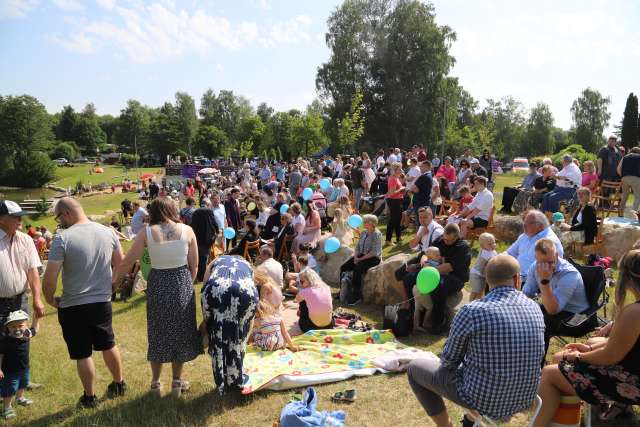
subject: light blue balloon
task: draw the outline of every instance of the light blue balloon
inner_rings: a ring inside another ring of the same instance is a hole
[[[334,237],[329,237],[331,238],[326,239],[324,245],[324,252],[328,254],[334,253],[337,252],[340,247],[340,242],[338,238]]]
[[[330,159],[328,159],[325,161],[327,166],[331,165],[332,164],[332,160]]]
[[[353,228],[358,228],[362,226],[363,224],[363,220],[361,216],[356,214],[352,214],[348,219],[348,224]]]
[[[285,214],[289,209],[289,205],[287,204],[282,204],[280,208],[280,214]]]
[[[330,188],[331,184],[331,183],[328,178],[323,178],[325,179],[320,180],[320,187],[322,190],[326,190]]]
[[[225,227],[223,234],[226,239],[230,239],[229,240],[234,238],[236,234],[235,230],[231,227],[227,227],[226,229]]]
[[[302,193],[303,200],[307,201],[312,199],[313,195],[313,191],[312,189],[307,187],[307,188],[304,189]]]

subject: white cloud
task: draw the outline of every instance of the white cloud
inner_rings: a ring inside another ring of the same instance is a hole
[[[24,17],[27,13],[34,9],[38,4],[38,0],[0,0],[0,19],[8,19]]]
[[[259,8],[266,10],[271,9],[271,6],[269,0],[257,0],[257,4]]]
[[[114,8],[115,4],[115,0],[96,0],[96,3],[101,7],[104,9],[108,10],[112,10]]]
[[[76,11],[81,10],[83,9],[83,5],[77,0],[53,0],[53,3],[59,8],[66,11]]]
[[[66,50],[75,53],[87,55],[96,53],[97,50],[94,44],[94,42],[83,33],[79,33],[69,37],[57,35],[53,35],[45,36],[48,40],[60,45]]]

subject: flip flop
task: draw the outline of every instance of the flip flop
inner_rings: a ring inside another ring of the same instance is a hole
[[[341,402],[352,403],[356,400],[357,396],[357,393],[355,389],[350,389],[342,392],[336,392],[332,397],[332,401],[337,402]]]

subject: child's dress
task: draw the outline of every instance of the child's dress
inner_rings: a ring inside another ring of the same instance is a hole
[[[278,315],[274,315],[261,319],[256,317],[255,321],[254,344],[264,351],[273,351],[279,349],[284,348],[284,338],[281,329],[281,317]]]

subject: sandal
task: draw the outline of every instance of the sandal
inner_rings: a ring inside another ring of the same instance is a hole
[[[174,397],[178,398],[182,395],[180,394],[187,392],[190,388],[190,386],[188,382],[181,379],[174,379],[172,382],[172,390],[171,392]]]
[[[150,390],[151,394],[155,395],[155,396],[159,397],[161,396],[162,386],[161,382],[159,381],[152,381],[150,386]]]
[[[348,389],[350,390],[346,390],[343,392],[336,392],[332,397],[332,401],[340,403],[340,402],[353,403],[356,399],[357,397],[357,393],[355,389]]]
[[[616,402],[614,402],[607,408],[598,416],[599,420],[603,422],[608,422],[620,418],[627,417],[633,414],[632,406]]]

